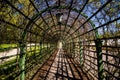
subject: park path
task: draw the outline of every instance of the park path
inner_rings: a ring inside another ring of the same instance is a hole
[[[21,53],[20,52],[20,49],[18,48],[13,48],[15,49],[11,49],[7,51],[1,52],[0,53],[0,64],[4,63],[5,62],[10,60],[11,59],[15,58],[17,54]],[[29,46],[34,46],[36,44],[27,44],[28,47],[26,48],[29,49],[31,47]],[[37,43],[37,45],[38,45],[38,44]]]
[[[33,80],[89,80],[89,79],[86,74],[82,71],[79,65],[80,64],[76,64],[73,59],[68,58],[65,51],[63,49],[59,49],[54,53],[53,54],[43,66],[38,69],[38,70],[32,79]]]
[[[9,51],[0,52],[0,64],[1,64],[7,61],[16,57],[15,55],[19,54],[19,49],[15,48],[16,49],[7,50]],[[9,57],[10,56],[12,57]]]

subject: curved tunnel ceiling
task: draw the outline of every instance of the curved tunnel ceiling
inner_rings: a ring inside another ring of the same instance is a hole
[[[30,64],[33,65],[33,66],[30,70],[34,68],[33,62],[31,64],[31,59],[34,61],[34,58],[35,60],[45,62],[40,58],[45,58],[47,55],[57,49],[58,49],[58,43],[62,41],[63,45],[62,47],[66,52],[70,58],[74,58],[82,67],[86,68],[86,71],[91,73],[92,75],[98,79],[99,79],[100,76],[101,78],[100,80],[102,80],[101,71],[104,70],[106,71],[104,73],[107,79],[109,73],[110,77],[112,72],[114,78],[111,79],[117,79],[120,75],[115,74],[114,71],[118,73],[119,74],[120,70],[119,63],[120,56],[119,58],[120,48],[120,0],[2,0],[0,5],[1,9],[0,16],[0,44],[11,43],[9,44],[14,43],[18,45],[18,51],[17,49],[18,53],[20,47],[20,55],[17,54],[18,58],[20,58],[20,61],[16,60],[18,64],[19,61],[20,63],[20,74],[22,70],[24,72],[26,71],[22,68],[27,65],[26,60],[30,61]],[[107,64],[107,67],[102,68],[102,65],[106,66]],[[115,70],[111,71],[109,70],[112,69],[117,68]],[[114,59],[110,60],[109,61],[108,57]],[[108,65],[109,65],[114,68],[109,68]],[[30,53],[31,58],[28,57]],[[4,58],[3,56],[1,59]],[[15,71],[14,69],[13,72]]]
[[[18,12],[17,14],[20,15],[22,15],[25,19],[26,20],[25,25],[19,24],[22,25],[21,29],[24,29],[23,35],[21,39],[24,39],[25,37],[24,33],[28,32],[32,33],[40,37],[38,38],[41,39],[41,36],[45,38],[43,39],[49,41],[53,39],[53,42],[60,39],[64,39],[67,41],[71,39],[74,39],[79,37],[82,39],[88,38],[83,35],[85,34],[86,36],[89,34],[89,36],[93,36],[94,38],[98,38],[98,31],[94,30],[95,29],[98,27],[102,26],[98,24],[102,24],[105,25],[99,21],[98,21],[96,25],[94,20],[96,19],[100,19],[95,16],[101,12],[101,14],[104,14],[104,12],[102,12],[102,8],[103,9],[111,2],[112,4],[112,0],[104,1],[105,2],[97,1],[95,2],[102,6],[97,6],[96,4],[96,9],[90,12],[90,11],[87,12],[86,10],[90,10],[88,6],[94,7],[91,5],[93,5],[96,3],[88,0],[80,0],[82,1],[76,0],[43,0],[45,1],[34,0],[36,1],[30,0],[27,2],[25,3],[29,4],[29,6],[33,12],[34,13],[29,13],[28,16],[24,13],[23,14],[24,10],[23,8],[25,8],[28,6],[23,4],[24,0],[23,1],[23,2],[18,1],[14,2],[16,4],[11,4],[13,3],[9,1],[11,0],[5,0],[4,2],[11,6],[13,8],[13,12],[14,10]],[[56,15],[60,13],[62,13],[62,20],[59,24],[59,20],[58,22]],[[2,22],[6,22],[8,21],[2,20]],[[119,19],[119,15],[117,19],[118,21]],[[12,25],[13,24],[9,23],[8,24]],[[92,33],[89,33],[90,31]],[[20,5],[17,5],[18,4]],[[114,22],[114,19],[113,20]]]
[[[81,33],[84,33],[82,31],[86,32],[84,31],[86,30],[87,31],[91,29],[93,29],[93,28],[90,24],[89,22],[84,25],[83,26],[82,28],[78,30],[79,26],[80,25],[82,25],[86,20],[84,16],[83,15],[79,16],[77,20],[75,22],[74,18],[75,20],[77,16],[77,13],[80,11],[76,10],[75,10],[71,11],[71,15],[69,12],[70,17],[69,15],[69,18],[67,18],[68,16],[66,13],[62,12],[63,13],[62,18],[63,16],[61,23],[62,24],[58,24],[58,22],[56,18],[56,14],[60,13],[61,12],[54,13],[50,15],[51,14],[47,11],[43,13],[44,15],[44,13],[48,15],[45,15],[43,20],[43,16],[42,18],[42,22],[39,24],[41,24],[40,27],[42,27],[46,30],[42,32],[44,33],[42,34],[46,35],[46,39],[50,34],[53,38],[54,40],[54,36],[51,35],[56,34],[55,32],[60,31],[60,34],[58,34],[59,36],[58,37],[62,37],[66,38],[64,37],[68,35],[65,35],[65,33],[69,34],[69,35],[73,33],[74,32],[74,30],[75,32],[76,34],[72,36],[76,37],[74,36]],[[39,20],[41,17],[40,18],[39,15],[42,15],[40,14],[37,16],[39,17],[38,19],[37,17],[36,22],[39,21]],[[65,6],[61,6],[60,9],[64,9],[65,8],[61,8]],[[57,7],[59,6],[55,6],[55,8]],[[61,33],[62,35],[63,36],[60,35]],[[69,24],[72,23],[74,24]],[[73,11],[74,11],[75,11],[74,13]],[[54,20],[53,18],[54,16]],[[61,38],[57,38],[59,39]],[[69,21],[66,21],[67,20]],[[76,31],[75,30],[77,30]]]
[[[61,25],[58,24],[57,19],[53,19],[54,15],[55,16],[55,18],[57,13],[61,13],[61,12],[54,13],[50,15],[49,13],[51,13],[49,10],[48,13],[44,13],[47,14],[44,18],[45,21],[46,19],[46,21],[48,28],[45,33],[44,31],[43,33],[46,34],[47,31],[47,35],[48,34],[54,34],[54,32],[60,31],[60,34],[58,34],[58,37],[63,37],[68,36],[64,34],[67,33],[70,35],[71,34],[75,31],[75,32],[76,34],[75,35],[76,35],[80,33],[78,32],[83,33],[81,32],[86,30],[87,32],[87,28],[88,30],[92,29],[91,25],[88,24],[89,22],[83,26],[83,29],[81,29],[77,31],[76,31],[75,30],[79,28],[79,25],[81,25],[84,21],[85,23],[85,18],[83,16],[79,16],[77,20],[76,21],[74,20],[77,16],[77,12],[76,12],[77,11],[80,12],[77,10],[75,11],[75,10],[74,9],[75,12],[72,11],[71,10],[71,15],[69,11],[69,14],[66,14],[67,10],[64,10],[65,12],[66,13],[62,12],[63,13],[62,18]],[[59,7],[61,8],[59,9],[64,9],[60,7],[64,7],[64,6]],[[56,37],[53,36],[53,39],[55,39]],[[48,24],[51,25],[51,26],[49,26],[47,24]],[[53,24],[52,26],[51,24],[52,21],[52,25]],[[56,38],[58,39],[60,39],[60,38]],[[72,23],[74,24],[69,24]],[[77,24],[78,24],[78,25],[74,25]],[[88,29],[89,27],[90,29]],[[49,33],[50,32],[52,33]],[[73,36],[75,37],[74,35]]]

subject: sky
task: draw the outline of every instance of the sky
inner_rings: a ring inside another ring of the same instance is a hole
[[[99,12],[93,17],[92,16],[91,20],[96,27],[98,27],[103,24],[107,22],[116,18],[115,16],[120,17],[120,11],[119,10],[115,10],[114,14],[113,12],[112,14],[114,15],[110,16],[106,14],[110,9],[112,10],[113,9],[117,9],[118,5],[119,7],[118,3],[120,0],[113,0],[114,3],[114,1],[118,2],[114,4],[110,4],[113,6],[112,9],[110,5],[108,8],[108,6],[103,9]],[[90,1],[88,5],[87,3],[87,5],[83,11],[83,14],[84,12],[86,16],[87,14],[88,18],[94,14],[99,8],[100,7],[104,4],[105,4],[107,0],[99,0],[99,2],[97,3],[92,2],[94,3],[91,2],[90,4]],[[39,7],[39,9],[40,11],[46,8],[47,8],[47,6],[44,0],[35,0],[35,2]],[[54,5],[56,2],[56,0],[52,0],[48,1],[49,6]],[[85,0],[77,0],[77,3],[79,3],[79,5],[83,5],[84,2],[85,4]],[[111,28],[112,25],[112,29],[110,30],[113,30],[113,32],[116,31],[115,25],[111,24],[108,26]],[[68,1],[70,4],[71,0],[70,0],[65,0]],[[116,22],[120,23],[120,19],[119,21]],[[43,2],[40,2],[41,1]],[[98,5],[95,5],[96,4]]]

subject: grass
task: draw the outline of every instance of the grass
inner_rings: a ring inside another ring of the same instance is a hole
[[[0,52],[2,52],[7,51],[16,47],[18,46],[15,44],[0,44]]]
[[[14,58],[0,65],[0,68],[7,67],[7,66],[16,62],[16,58]]]
[[[50,50],[47,51],[47,48],[43,48],[42,51],[42,53],[45,53],[40,55],[39,51],[40,51],[38,46],[37,45],[36,49],[34,45],[33,47],[30,48],[32,49],[27,49],[26,58],[26,71],[32,71],[33,69],[34,68],[30,69],[28,68],[32,68],[30,66],[34,67],[34,66],[39,64],[37,63],[41,64],[48,58],[50,54],[47,53],[50,53]],[[13,73],[16,71],[18,73],[19,73],[19,68],[17,68],[18,64],[16,64],[16,60],[17,58],[16,57],[0,65],[0,73],[1,71],[0,75],[0,79],[1,79],[5,80],[3,79],[7,80],[8,79],[9,80],[11,77],[11,79],[15,79],[14,75],[15,76],[16,76],[16,78],[18,77],[16,75],[18,75]],[[28,52],[28,51],[32,51],[33,52]],[[33,51],[36,50],[35,52]],[[32,64],[35,63],[34,65]]]

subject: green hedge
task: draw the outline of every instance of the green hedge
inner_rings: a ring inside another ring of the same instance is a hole
[[[0,52],[2,52],[7,51],[16,47],[17,47],[17,44],[0,44]]]

